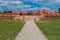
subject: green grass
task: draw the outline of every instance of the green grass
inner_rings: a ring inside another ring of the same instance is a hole
[[[0,19],[0,40],[14,40],[17,35],[22,28],[24,24],[24,22],[17,20],[10,20],[4,19]]]
[[[47,38],[49,40],[60,40],[60,19],[48,19],[48,20],[37,22],[36,23],[40,29]]]

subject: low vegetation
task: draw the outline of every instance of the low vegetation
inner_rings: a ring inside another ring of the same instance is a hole
[[[19,20],[12,20],[4,19],[0,19],[0,40],[14,40],[17,35],[22,28],[24,24],[25,23]]]
[[[35,23],[37,24],[39,28],[42,32],[47,38],[49,40],[60,40],[60,19],[48,19],[48,20],[37,22]]]

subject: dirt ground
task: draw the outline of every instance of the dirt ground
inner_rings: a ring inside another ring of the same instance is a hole
[[[38,16],[29,15],[25,16],[21,16],[17,15],[14,19],[18,19],[26,21],[32,21],[37,20],[37,21],[41,19],[45,18],[44,15]]]

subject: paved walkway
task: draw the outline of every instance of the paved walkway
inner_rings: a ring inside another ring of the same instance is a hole
[[[39,29],[33,21],[27,21],[25,25],[18,35],[17,36],[15,40],[47,40]]]

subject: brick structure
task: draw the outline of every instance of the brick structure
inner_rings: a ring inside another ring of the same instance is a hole
[[[41,14],[40,13],[36,12],[35,12],[32,14],[37,16]]]
[[[15,16],[11,14],[13,13],[6,13],[4,14],[0,14],[0,18],[6,18],[4,19],[14,18]]]
[[[42,11],[38,12],[33,12],[32,15],[28,15],[28,13],[26,12],[16,12],[10,13],[0,14],[0,18],[11,18],[16,19],[28,21],[26,20],[38,20],[42,19],[43,20],[47,18],[60,18],[60,14],[55,12],[52,12],[45,10]]]

